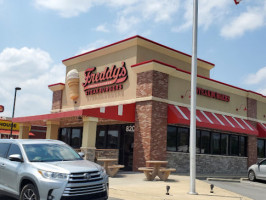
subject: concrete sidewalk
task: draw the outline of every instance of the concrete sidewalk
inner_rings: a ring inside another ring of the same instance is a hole
[[[153,181],[146,181],[145,175],[143,173],[125,172],[120,172],[117,176],[113,178],[109,178],[110,183],[109,196],[123,200],[181,200],[245,200],[251,200],[248,198],[240,195],[217,187],[214,188],[214,193],[210,193],[210,185],[207,183],[196,179],[196,191],[199,195],[191,195],[187,194],[189,190],[190,186],[190,177],[171,174],[167,182],[161,181],[158,177]],[[170,186],[170,195],[166,195],[166,186]]]

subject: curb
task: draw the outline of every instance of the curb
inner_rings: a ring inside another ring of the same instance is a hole
[[[230,182],[241,182],[241,179],[232,179],[218,178],[208,178],[205,180],[210,181],[215,181]]]

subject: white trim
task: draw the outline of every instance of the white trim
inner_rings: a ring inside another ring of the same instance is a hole
[[[201,120],[197,115],[196,113],[196,117],[197,121],[202,122]],[[190,112],[191,112],[190,108],[188,108]]]
[[[264,127],[265,130],[266,128],[266,127],[263,123],[259,123]]]
[[[184,118],[187,120],[189,120],[189,119],[178,106],[175,106],[175,107],[183,117]]]
[[[105,113],[105,107],[100,107],[100,113]]]
[[[212,124],[214,124],[214,122],[206,115],[204,111],[200,110],[200,111],[208,121]]]
[[[243,129],[246,129],[233,117],[232,117],[237,124]]]
[[[218,123],[222,124],[224,127],[225,125],[218,117],[215,113],[214,113],[211,114],[220,122]]]
[[[118,105],[118,115],[121,116],[123,115],[123,105]]]
[[[225,115],[222,115],[231,126],[235,128],[235,126],[229,121]]]
[[[241,119],[249,129],[253,131],[254,130],[245,120]]]

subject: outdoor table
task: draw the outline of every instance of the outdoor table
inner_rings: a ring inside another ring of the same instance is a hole
[[[147,179],[150,180],[155,180],[153,179],[157,176],[161,179],[165,179],[163,178],[164,176],[162,172],[160,172],[161,165],[167,164],[168,162],[169,161],[165,161],[149,160],[151,161],[146,161],[146,164],[150,164],[153,168],[152,172],[148,174],[149,173],[144,174],[147,176],[148,175]]]
[[[106,171],[107,174],[111,177],[115,176],[117,173],[119,169],[124,167],[124,165],[110,165],[110,163],[118,161],[118,159],[104,158],[100,158],[96,160],[102,162],[103,162],[103,166]]]

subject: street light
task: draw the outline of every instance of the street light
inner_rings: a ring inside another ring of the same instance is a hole
[[[15,110],[16,96],[17,90],[21,90],[21,88],[20,87],[16,87],[15,90],[14,101],[13,108],[12,119],[11,126],[10,139],[12,139],[12,135],[13,125],[13,121]]]

